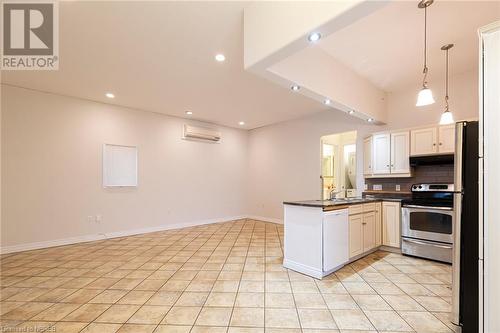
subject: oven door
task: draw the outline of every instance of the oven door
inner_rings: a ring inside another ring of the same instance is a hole
[[[409,205],[405,205],[402,209],[402,236],[407,237],[453,244],[454,218],[453,209],[446,207],[426,207]]]

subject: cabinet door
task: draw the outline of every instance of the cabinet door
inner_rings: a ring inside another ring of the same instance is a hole
[[[368,213],[364,213],[363,216],[363,252],[369,251],[375,247],[376,240],[375,229],[375,222],[376,224],[375,216],[375,212],[372,212]]]
[[[403,132],[391,133],[391,173],[397,174],[398,173],[410,173],[409,157],[410,153],[410,133],[407,131]]]
[[[411,156],[420,155],[424,155],[433,154],[437,152],[437,131],[435,126],[431,128],[419,129],[411,131]]]
[[[373,174],[390,174],[390,134],[379,134],[373,136],[373,147],[372,145],[373,151]]]
[[[383,245],[387,246],[396,247],[400,248],[400,240],[401,236],[400,231],[400,203],[396,202],[383,202],[382,207],[383,207],[382,216],[382,239]]]
[[[372,173],[372,137],[367,137],[369,138],[364,139],[363,154],[364,174],[367,175],[371,175]]]
[[[382,243],[382,204],[381,202],[377,202],[376,204],[375,202],[375,246],[380,246]]]
[[[356,215],[349,216],[349,257],[351,258],[362,253],[363,251],[363,214],[358,214]]]
[[[439,129],[439,137],[438,152],[441,153],[454,153],[455,149],[455,124],[451,124],[453,125],[440,126]]]

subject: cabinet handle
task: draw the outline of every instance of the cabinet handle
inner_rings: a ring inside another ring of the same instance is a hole
[[[388,167],[389,167],[389,163],[388,165],[385,166]]]
[[[364,225],[366,225],[366,222],[361,223]]]
[[[436,143],[433,143],[433,146],[436,146]]]
[[[442,146],[442,143],[440,141],[439,145]]]

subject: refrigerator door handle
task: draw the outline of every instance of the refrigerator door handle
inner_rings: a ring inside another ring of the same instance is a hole
[[[460,325],[460,264],[461,242],[461,224],[462,202],[462,193],[454,193],[454,210],[455,216],[453,230],[454,244],[453,242],[452,277],[452,301],[451,322],[456,325]]]
[[[454,168],[454,190],[457,192],[462,192],[463,188],[462,179],[463,152],[463,135],[465,123],[463,122],[457,122],[455,130],[455,145]]]

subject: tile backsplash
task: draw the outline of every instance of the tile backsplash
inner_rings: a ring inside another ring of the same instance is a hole
[[[374,190],[374,185],[382,185],[382,190],[387,191],[395,191],[397,185],[400,185],[400,191],[405,192],[410,191],[411,185],[417,183],[454,183],[454,164],[442,164],[440,165],[418,166],[412,169],[413,177],[397,178],[366,178],[365,182],[368,187],[368,190]]]

